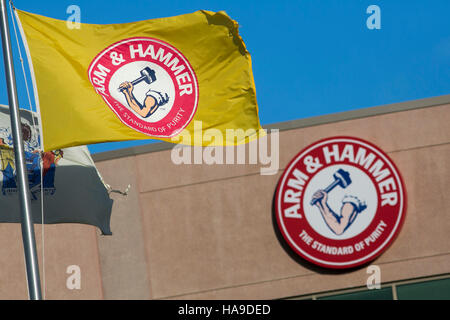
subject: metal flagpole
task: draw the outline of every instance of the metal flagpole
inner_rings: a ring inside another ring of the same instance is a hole
[[[42,300],[38,263],[34,230],[31,213],[31,203],[30,199],[28,178],[26,170],[22,133],[14,71],[9,31],[6,0],[0,0],[1,12],[1,28],[2,42],[5,70],[8,95],[10,112],[12,133],[14,144],[14,148],[16,168],[21,210],[21,223],[28,285],[29,297],[32,300]]]

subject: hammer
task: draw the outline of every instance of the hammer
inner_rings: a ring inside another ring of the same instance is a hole
[[[148,84],[152,83],[152,82],[156,81],[156,78],[155,71],[149,67],[146,67],[140,71],[141,77],[138,78],[132,81],[131,83],[133,86],[143,81],[144,81]],[[119,91],[123,91],[125,89],[123,88],[119,89]]]
[[[349,172],[346,171],[342,169],[338,169],[333,175],[334,179],[336,180],[323,190],[327,193],[328,193],[338,185],[344,188],[345,188],[352,183]],[[311,201],[310,204],[313,205],[318,201],[320,200],[320,198],[316,198]]]

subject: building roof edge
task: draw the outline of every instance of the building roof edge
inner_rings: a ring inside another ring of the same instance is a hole
[[[416,109],[432,107],[446,104],[450,104],[450,95],[443,95],[434,97],[403,102],[365,108],[318,116],[295,120],[286,121],[262,126],[265,129],[278,129],[284,131],[308,127],[343,121],[364,118],[392,113],[408,111]],[[92,158],[96,162],[137,155],[146,153],[157,152],[171,149],[175,145],[167,142],[159,142],[144,145],[108,151],[92,154]]]

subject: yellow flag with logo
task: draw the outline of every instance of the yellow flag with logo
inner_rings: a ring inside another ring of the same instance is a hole
[[[236,145],[248,142],[263,135],[258,116],[258,109],[250,56],[238,31],[238,24],[222,12],[199,11],[194,13],[172,17],[120,24],[101,25],[80,23],[79,28],[70,28],[64,21],[16,10],[16,14],[27,51],[33,80],[36,105],[41,118],[41,137],[44,150],[51,150],[72,146],[104,142],[154,138],[170,142],[192,145],[213,146]]]

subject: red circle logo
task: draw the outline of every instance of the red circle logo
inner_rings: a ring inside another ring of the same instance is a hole
[[[400,174],[391,159],[380,149],[368,142],[352,137],[334,137],[316,142],[303,150],[290,162],[279,181],[276,197],[276,215],[279,228],[284,238],[293,250],[302,257],[315,264],[325,267],[338,269],[355,267],[366,263],[376,258],[389,246],[397,235],[404,220],[406,203],[405,189]]]
[[[147,37],[126,39],[111,45],[99,53],[91,63],[88,72],[89,79],[97,93],[101,95],[104,100],[120,121],[129,127],[148,136],[169,138],[176,135],[190,123],[197,109],[199,93],[196,75],[188,60],[174,47],[167,43],[157,39]]]

